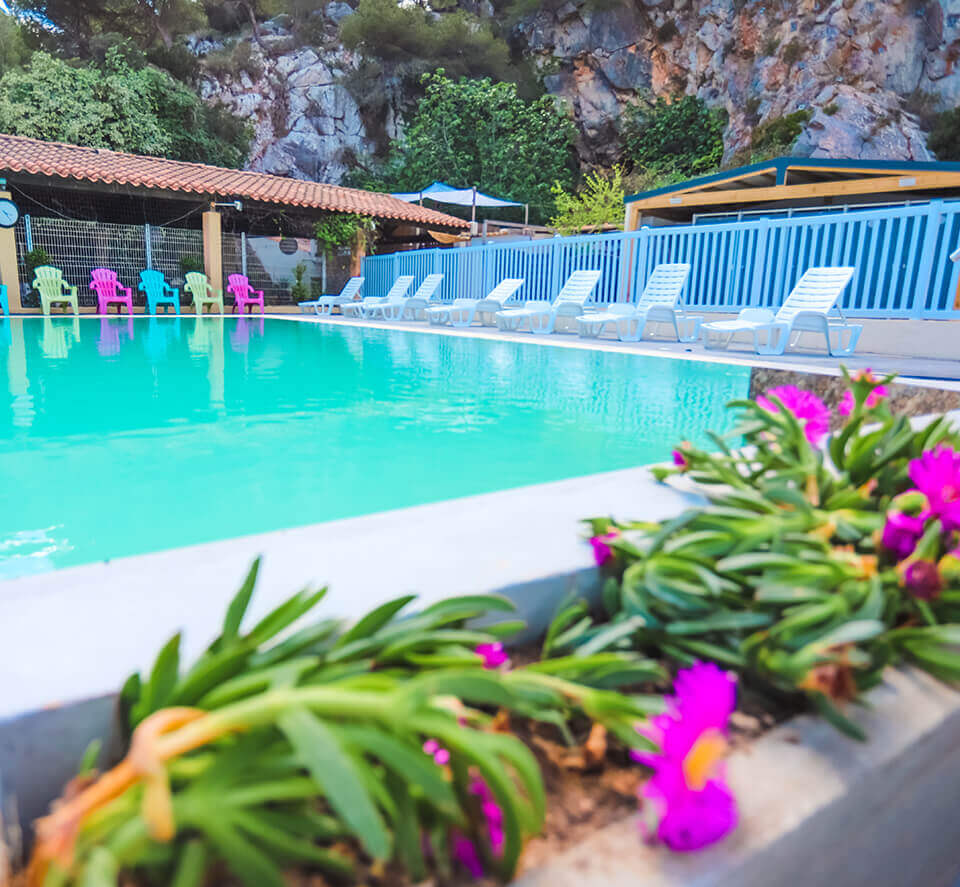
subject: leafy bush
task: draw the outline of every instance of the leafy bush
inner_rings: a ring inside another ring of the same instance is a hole
[[[940,161],[960,161],[960,107],[940,113],[935,116],[927,144],[930,149]]]
[[[723,155],[723,133],[726,123],[725,112],[709,109],[701,99],[693,96],[684,96],[668,100],[660,96],[650,105],[635,105],[627,109],[623,130],[623,137],[627,156],[637,165],[656,172],[669,172],[683,178],[710,173],[718,167]]]
[[[357,50],[388,65],[394,72],[414,81],[429,70],[441,67],[455,77],[491,75],[499,79],[505,77],[510,67],[509,52],[505,41],[494,35],[489,22],[460,10],[435,14],[417,3],[399,4],[393,0],[360,0],[355,12],[341,22],[341,40],[347,48]]]
[[[294,280],[290,288],[291,300],[295,302],[306,301],[310,295],[310,288],[304,280],[307,269],[306,263],[300,262],[293,268]]]
[[[570,194],[556,182],[553,189],[556,205],[556,214],[550,221],[550,225],[565,235],[577,233],[587,227],[601,227],[607,225],[622,225],[624,195],[623,174],[620,166],[615,166],[607,176],[597,172],[589,173],[578,193]]]
[[[237,78],[244,72],[254,81],[260,78],[263,73],[263,67],[259,57],[254,54],[252,42],[241,38],[231,45],[221,50],[210,52],[203,60],[202,64],[211,74],[220,79],[231,78]]]
[[[27,282],[31,282],[34,277],[34,273],[37,267],[51,264],[52,260],[48,252],[40,247],[37,247],[27,252],[24,257]]]
[[[109,47],[103,68],[92,65],[75,66],[43,52],[35,52],[27,69],[8,71],[0,80],[0,130],[24,136],[235,167],[244,163],[251,135],[246,124],[222,108],[207,106],[189,89],[176,81],[168,74],[148,65],[136,71],[126,63],[118,46]]]
[[[314,226],[314,237],[321,246],[322,250],[328,253],[340,247],[351,246],[356,243],[365,250],[372,241],[376,232],[376,223],[374,219],[362,215],[341,213],[328,215],[316,222]]]
[[[337,879],[363,876],[362,865],[390,863],[418,882],[432,873],[448,877],[466,842],[503,878],[513,874],[524,839],[538,831],[544,817],[544,791],[536,759],[516,737],[496,731],[490,708],[565,727],[573,715],[596,721],[633,748],[653,747],[633,729],[661,700],[628,696],[604,688],[664,677],[659,667],[628,654],[563,658],[507,670],[493,669],[479,651],[522,627],[512,620],[470,630],[468,620],[511,612],[513,604],[499,596],[469,596],[438,602],[411,616],[400,615],[415,599],[409,595],[380,605],[349,628],[327,618],[290,633],[288,629],[321,601],[327,590],[298,592],[244,632],[242,626],[258,572],[256,563],[226,612],[221,633],[192,667],[181,671],[178,635],[163,647],[148,676],[132,675],[121,692],[122,714],[131,731],[125,760],[99,779],[87,773],[89,787],[72,795],[38,823],[31,872],[63,886],[116,883],[116,872],[162,884],[201,885],[224,868],[249,887],[283,887],[283,868],[295,863]],[[497,807],[496,833],[491,823],[489,803]],[[490,800],[477,804],[478,783]]]
[[[784,47],[783,54],[783,59],[788,65],[792,65],[799,61],[803,56],[804,50],[802,43],[796,37]]]
[[[753,133],[751,142],[753,151],[757,159],[766,159],[779,156],[790,151],[808,121],[812,118],[812,112],[808,109],[802,109],[785,116],[771,119],[758,126]]]
[[[907,418],[891,415],[884,399],[889,378],[877,381],[867,371],[854,378],[840,408],[843,424],[826,443],[831,414],[815,395],[789,387],[771,389],[763,399],[732,402],[739,421],[727,436],[710,435],[719,452],[705,452],[684,443],[674,454],[674,467],[654,470],[661,481],[683,473],[708,502],[662,524],[590,520],[595,547],[613,572],[602,595],[609,623],[594,625],[569,611],[551,631],[565,637],[559,651],[640,649],[686,664],[697,658],[714,660],[777,692],[800,693],[839,728],[860,735],[839,708],[879,682],[886,665],[910,661],[942,678],[960,680],[960,549],[956,549],[960,512],[948,492],[960,488],[960,434],[942,417],[915,431]]]
[[[405,127],[403,139],[393,143],[389,161],[371,174],[357,174],[352,183],[385,191],[416,190],[437,179],[465,188],[476,185],[482,191],[530,205],[532,219],[549,218],[555,208],[551,182],[559,182],[562,189],[570,189],[575,179],[575,160],[572,149],[574,126],[550,96],[528,101],[520,97],[516,84],[463,78],[454,81],[440,70],[423,78],[425,94]]]
[[[203,272],[205,268],[203,257],[192,254],[188,254],[180,257],[179,261],[179,265],[182,275],[192,272]]]

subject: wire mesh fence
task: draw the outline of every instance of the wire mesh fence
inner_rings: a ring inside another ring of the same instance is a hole
[[[223,270],[225,286],[230,274],[245,274],[254,290],[263,290],[266,303],[276,305],[290,304],[299,299],[293,291],[297,266],[303,265],[302,281],[306,291],[299,294],[299,298],[308,298],[313,293],[319,294],[323,281],[323,264],[317,253],[314,239],[273,236],[253,236],[244,234],[224,233],[222,242]]]

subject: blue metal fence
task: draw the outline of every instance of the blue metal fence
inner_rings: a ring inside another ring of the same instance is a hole
[[[852,265],[858,269],[851,286],[845,291],[841,308],[852,316],[958,318],[957,296],[958,268],[948,257],[960,242],[960,204],[934,201],[928,204],[786,218],[761,218],[749,221],[646,228],[633,232],[546,239],[470,247],[407,251],[364,259],[365,295],[383,295],[399,274],[413,274],[417,284],[431,272],[445,275],[439,298],[446,301],[459,297],[480,298],[505,277],[524,277],[519,299],[551,299],[574,269],[599,269],[603,274],[594,295],[595,302],[633,301],[655,266],[665,262],[689,262],[693,268],[684,298],[686,306],[702,311],[734,312],[749,306],[777,308],[806,269],[818,265]]]

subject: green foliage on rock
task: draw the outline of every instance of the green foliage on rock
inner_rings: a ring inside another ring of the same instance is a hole
[[[193,91],[173,79],[169,74],[151,66],[133,69],[116,46],[108,49],[103,66],[73,65],[43,52],[35,52],[27,68],[8,71],[0,80],[0,131],[37,138],[232,167],[240,166],[245,161],[250,136],[246,125],[223,109],[202,103]]]
[[[416,4],[399,4],[394,0],[360,0],[355,12],[341,23],[341,39],[346,47],[383,62],[395,73],[413,79],[434,68],[442,67],[454,77],[486,75],[503,78],[510,68],[509,52],[506,42],[493,33],[489,21],[460,10],[438,14]]]
[[[367,245],[368,240],[372,240],[376,230],[376,221],[369,217],[356,214],[333,213],[326,216],[314,224],[314,236],[323,251],[328,252],[338,248],[355,244],[362,247]]]
[[[638,104],[629,108],[625,116],[623,135],[626,154],[634,164],[659,174],[667,174],[677,179],[710,173],[720,165],[723,153],[723,133],[726,123],[726,115],[721,111],[708,108],[701,98],[685,96],[668,100],[661,96],[649,104]]]
[[[813,115],[809,109],[802,109],[790,114],[768,120],[760,125],[754,130],[752,138],[753,159],[758,160],[781,156],[789,151]]]
[[[382,168],[357,176],[354,183],[387,191],[415,191],[438,179],[463,188],[475,186],[484,192],[530,205],[533,219],[549,218],[554,210],[553,182],[559,182],[561,189],[569,190],[575,181],[576,166],[572,148],[574,125],[551,97],[543,96],[530,102],[521,98],[515,83],[496,83],[489,79],[450,79],[442,69],[423,78],[425,93],[407,124],[403,139],[393,143],[390,158]]]
[[[581,188],[577,193],[569,193],[556,182],[553,189],[556,205],[556,213],[549,224],[565,235],[575,234],[584,229],[601,228],[606,225],[621,225],[624,211],[623,204],[625,194],[622,167],[616,166],[606,175],[596,171],[587,175]]]
[[[928,139],[928,146],[940,161],[960,161],[960,107],[935,115],[930,135]]]

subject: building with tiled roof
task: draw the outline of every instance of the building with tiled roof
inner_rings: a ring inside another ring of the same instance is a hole
[[[9,182],[25,185],[63,185],[75,189],[84,183],[101,187],[110,186],[111,191],[180,200],[193,199],[252,202],[263,208],[360,214],[378,219],[446,230],[468,228],[469,222],[416,204],[411,204],[384,194],[323,183],[288,178],[254,171],[233,169],[40,140],[0,133],[0,175],[5,175]]]

